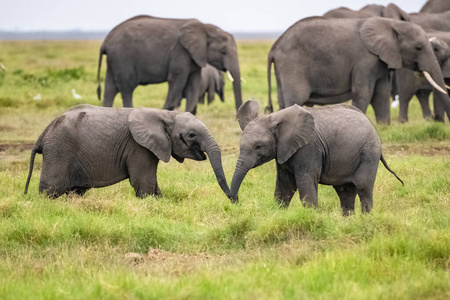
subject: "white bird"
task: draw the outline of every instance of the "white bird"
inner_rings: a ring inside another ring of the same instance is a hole
[[[32,98],[35,100],[41,100],[41,95],[39,92],[37,95]]]
[[[75,89],[72,89],[73,97],[76,99],[81,99],[82,97],[78,94],[76,93]]]
[[[395,109],[396,108],[398,108],[399,104],[399,95],[395,95],[395,100],[392,102],[391,107]]]

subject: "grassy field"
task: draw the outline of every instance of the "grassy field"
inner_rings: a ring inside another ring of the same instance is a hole
[[[319,186],[319,209],[303,208],[296,193],[289,209],[278,209],[273,197],[275,182],[275,161],[248,172],[240,191],[240,205],[232,205],[221,191],[208,161],[200,162],[187,160],[183,165],[173,160],[159,165],[158,178],[163,198],[136,199],[128,180],[106,188],[90,190],[84,197],[64,196],[52,201],[37,193],[43,156],[38,155],[28,194],[23,196],[31,146],[51,120],[70,106],[80,103],[100,104],[96,97],[96,74],[100,41],[1,41],[0,60],[8,69],[0,75],[0,299],[337,299],[450,299],[450,125],[422,120],[418,101],[412,101],[408,123],[402,125],[396,121],[398,110],[392,110],[392,125],[376,126],[382,140],[384,155],[390,166],[406,182],[404,187],[380,164],[374,191],[374,210],[368,215],[361,215],[358,202],[356,215],[346,218],[341,216],[338,197],[331,187]],[[226,81],[225,104],[217,100],[210,106],[200,106],[197,115],[209,128],[221,147],[225,172],[230,183],[238,155],[240,132],[235,116],[231,83]],[[246,81],[243,85],[243,99],[257,98],[265,107],[267,99],[266,58],[272,42],[242,42],[238,43],[242,75]],[[167,84],[140,86],[134,93],[134,106],[162,107],[167,89]],[[83,97],[78,101],[72,97],[72,88]],[[368,117],[374,122],[373,111],[369,108]],[[121,99],[117,96],[115,106],[121,106]],[[105,64],[102,69],[102,78],[106,72]],[[42,100],[33,100],[38,93]]]

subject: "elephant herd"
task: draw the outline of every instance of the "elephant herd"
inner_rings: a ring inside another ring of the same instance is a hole
[[[340,199],[342,214],[353,213],[356,195],[360,198],[362,212],[369,212],[372,208],[373,189],[379,161],[403,183],[388,166],[381,152],[381,142],[373,126],[364,114],[370,104],[373,108],[377,122],[390,123],[390,94],[400,97],[400,121],[407,121],[407,107],[412,96],[417,95],[425,117],[443,121],[450,113],[450,103],[444,79],[450,78],[450,1],[429,0],[419,14],[408,14],[392,3],[387,6],[369,5],[356,12],[343,7],[329,12],[322,17],[312,17],[300,20],[284,32],[273,45],[268,55],[269,114],[259,116],[260,103],[254,99],[241,103],[241,78],[236,44],[232,35],[213,25],[202,23],[194,19],[165,19],[141,15],[117,25],[106,37],[101,47],[98,68],[98,96],[101,97],[100,72],[103,54],[107,55],[107,68],[102,106],[80,105],[71,108],[51,122],[37,140],[32,151],[25,193],[28,189],[36,153],[44,155],[39,191],[55,198],[67,192],[82,195],[89,189],[111,185],[128,178],[138,197],[162,195],[157,180],[157,167],[160,160],[168,162],[171,156],[181,163],[186,158],[203,161],[208,157],[221,189],[232,202],[237,202],[240,185],[249,170],[275,159],[277,170],[275,197],[279,204],[287,207],[297,189],[304,204],[317,207],[318,184],[332,185]],[[242,130],[240,153],[230,187],[223,170],[219,146],[205,125],[195,116],[197,104],[208,94],[209,103],[217,92],[223,101],[223,71],[232,79],[238,122]],[[168,81],[168,92],[163,108],[132,108],[132,93],[137,86]],[[274,113],[271,97],[271,67],[275,70],[279,111]],[[124,109],[110,109],[118,92],[122,95]],[[179,106],[182,98],[186,98],[186,113],[172,111]],[[434,113],[430,109],[427,98],[433,91]],[[351,99],[353,105],[338,104]],[[301,107],[326,104],[337,104],[318,107]]]

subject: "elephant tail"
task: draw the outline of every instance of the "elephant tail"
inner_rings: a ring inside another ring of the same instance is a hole
[[[34,146],[33,147],[31,154],[29,171],[26,183],[25,188],[24,194],[27,194],[30,180],[31,180],[31,176],[33,171],[35,158],[36,154],[42,154],[43,152],[43,140],[48,131],[52,128],[55,123],[59,118],[57,118],[51,122],[39,137]]]
[[[31,176],[33,171],[36,153],[42,153],[42,144],[41,142],[44,134],[42,134],[37,141],[34,146],[31,153],[30,164],[29,171],[25,187],[24,194],[27,194],[30,180],[31,180]]]
[[[267,68],[268,90],[268,105],[265,109],[265,113],[271,113],[273,112],[273,108],[271,94],[271,76],[272,62],[274,65],[274,59],[271,53],[269,53]]]
[[[97,92],[98,99],[100,102],[101,98],[101,88],[100,75],[102,60],[103,54],[107,54],[106,53],[102,47],[100,48],[99,59],[98,68],[97,79],[98,83]]]
[[[404,182],[397,176],[395,172],[391,169],[390,168],[384,158],[382,154],[380,158],[380,159],[386,169],[394,175],[402,184],[403,186],[404,184]]]

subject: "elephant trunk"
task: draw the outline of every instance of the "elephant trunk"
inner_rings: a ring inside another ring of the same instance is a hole
[[[210,162],[215,174],[217,180],[221,188],[226,195],[229,196],[230,192],[222,166],[221,153],[220,149],[216,142],[209,133],[208,136],[202,144],[201,147],[203,151],[205,151],[209,158]]]
[[[238,193],[242,182],[248,172],[251,168],[249,163],[245,161],[243,157],[239,157],[234,174],[232,179],[231,186],[230,196],[229,197],[232,203],[237,203],[238,201]]]
[[[229,71],[233,79],[233,89],[235,100],[235,102],[236,112],[242,104],[241,83],[241,78],[239,64],[237,53],[237,51],[233,51],[230,55],[229,63],[225,66],[227,70],[228,71]]]

